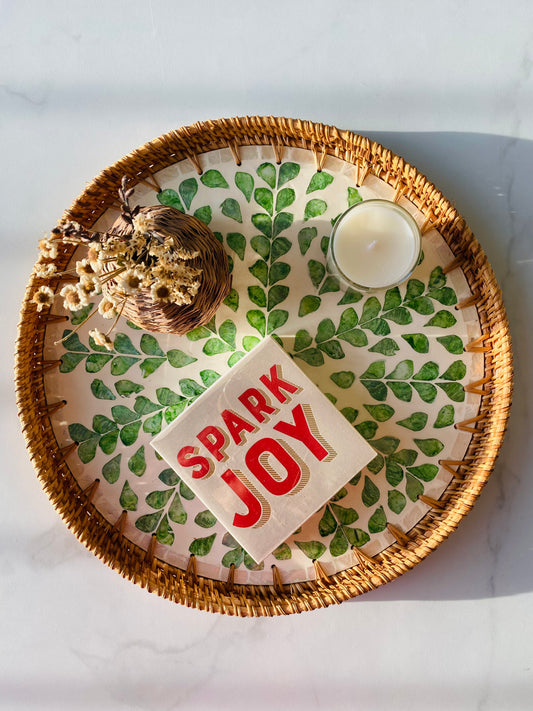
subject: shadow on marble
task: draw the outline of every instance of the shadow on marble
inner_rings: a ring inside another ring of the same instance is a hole
[[[508,432],[493,474],[474,508],[451,537],[415,569],[393,582],[354,601],[439,600],[462,600],[515,595],[533,590],[533,441],[530,403],[533,399],[533,214],[531,167],[533,163],[533,141],[494,135],[463,133],[380,133],[366,134],[416,166],[453,202],[476,235],[491,263],[502,290],[511,328],[515,365],[515,390]]]

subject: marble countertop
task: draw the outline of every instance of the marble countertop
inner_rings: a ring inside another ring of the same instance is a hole
[[[359,709],[520,711],[530,707],[533,684],[533,504],[531,423],[533,336],[533,212],[531,168],[533,164],[533,6],[526,0],[505,5],[495,0],[433,3],[411,0],[366,3],[334,0],[327,6],[314,0],[257,2],[77,1],[4,0],[0,5],[0,109],[2,292],[2,493],[0,507],[0,709],[12,710],[245,709]],[[495,471],[474,509],[453,536],[416,569],[391,584],[343,605],[283,619],[234,619],[195,611],[171,604],[122,579],[88,552],[65,527],[41,490],[24,447],[14,404],[12,359],[19,307],[36,254],[36,242],[97,172],[142,143],[173,128],[199,120],[244,114],[281,115],[310,119],[363,133],[396,151],[426,174],[466,217],[494,267],[508,311],[515,350],[516,390],[509,430]]]

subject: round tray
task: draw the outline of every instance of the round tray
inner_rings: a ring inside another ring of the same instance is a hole
[[[482,249],[454,208],[416,169],[377,144],[352,133],[302,121],[256,117],[213,121],[182,128],[152,141],[100,173],[64,215],[88,228],[107,229],[117,216],[116,194],[123,174],[136,186],[132,204],[170,204],[207,222],[230,254],[234,289],[210,323],[182,337],[144,332],[130,323],[119,324],[114,353],[98,347],[87,333],[98,324],[98,315],[69,336],[85,314],[68,314],[55,305],[51,313],[37,312],[30,298],[43,281],[32,275],[23,306],[17,349],[16,375],[19,412],[31,457],[43,486],[67,524],[90,550],[127,578],[165,597],[202,610],[247,616],[288,614],[340,602],[395,578],[421,561],[455,529],[474,503],[492,469],[506,427],[512,391],[512,361],[509,331],[499,288]],[[257,565],[150,448],[150,439],[263,338],[271,333],[376,450],[376,458],[267,559]],[[378,197],[397,201],[412,213],[423,231],[423,258],[409,281],[399,287],[370,295],[343,289],[325,266],[328,236],[336,216],[356,201]],[[55,260],[62,269],[81,254],[66,245]]]

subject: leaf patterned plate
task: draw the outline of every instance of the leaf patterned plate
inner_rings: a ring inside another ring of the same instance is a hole
[[[229,147],[202,153],[202,175],[185,159],[154,173],[154,187],[139,181],[132,201],[146,206],[158,201],[197,216],[210,226],[229,254],[234,287],[212,321],[182,337],[144,332],[130,323],[121,323],[112,354],[94,343],[87,331],[99,325],[99,314],[76,333],[68,334],[92,309],[46,326],[44,359],[60,364],[44,373],[48,401],[67,401],[65,406],[51,414],[52,427],[59,445],[77,444],[68,466],[83,489],[98,478],[100,482],[91,503],[111,523],[128,511],[122,535],[146,550],[156,538],[157,558],[183,570],[194,553],[199,575],[224,582],[233,563],[235,583],[272,585],[272,564],[276,564],[284,584],[315,579],[315,559],[330,574],[352,567],[356,548],[373,557],[395,542],[390,525],[408,533],[430,510],[421,496],[439,499],[453,476],[440,462],[464,458],[473,433],[457,425],[477,416],[481,394],[465,391],[465,385],[484,378],[484,353],[464,352],[464,346],[481,335],[476,307],[455,308],[472,294],[461,269],[443,270],[455,257],[436,229],[425,231],[422,258],[412,277],[401,286],[370,295],[341,288],[336,277],[328,272],[325,258],[331,226],[338,215],[355,202],[377,197],[393,199],[395,190],[371,174],[357,187],[352,165],[330,155],[319,172],[311,150],[288,146],[279,165],[270,146],[241,146],[238,166]],[[151,448],[148,442],[252,348],[271,333],[376,451],[376,457],[267,559],[257,565]],[[110,227],[118,212],[109,208],[96,224],[100,228]],[[421,225],[425,218],[404,198],[401,202]],[[68,335],[60,346],[53,343]]]

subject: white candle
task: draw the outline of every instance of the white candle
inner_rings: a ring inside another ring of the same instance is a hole
[[[418,261],[420,253],[420,231],[413,217],[405,210],[393,202],[382,200],[368,200],[349,208],[337,221],[331,234],[329,253],[329,265],[347,285],[365,289],[378,289],[393,286],[405,280],[412,272]]]

